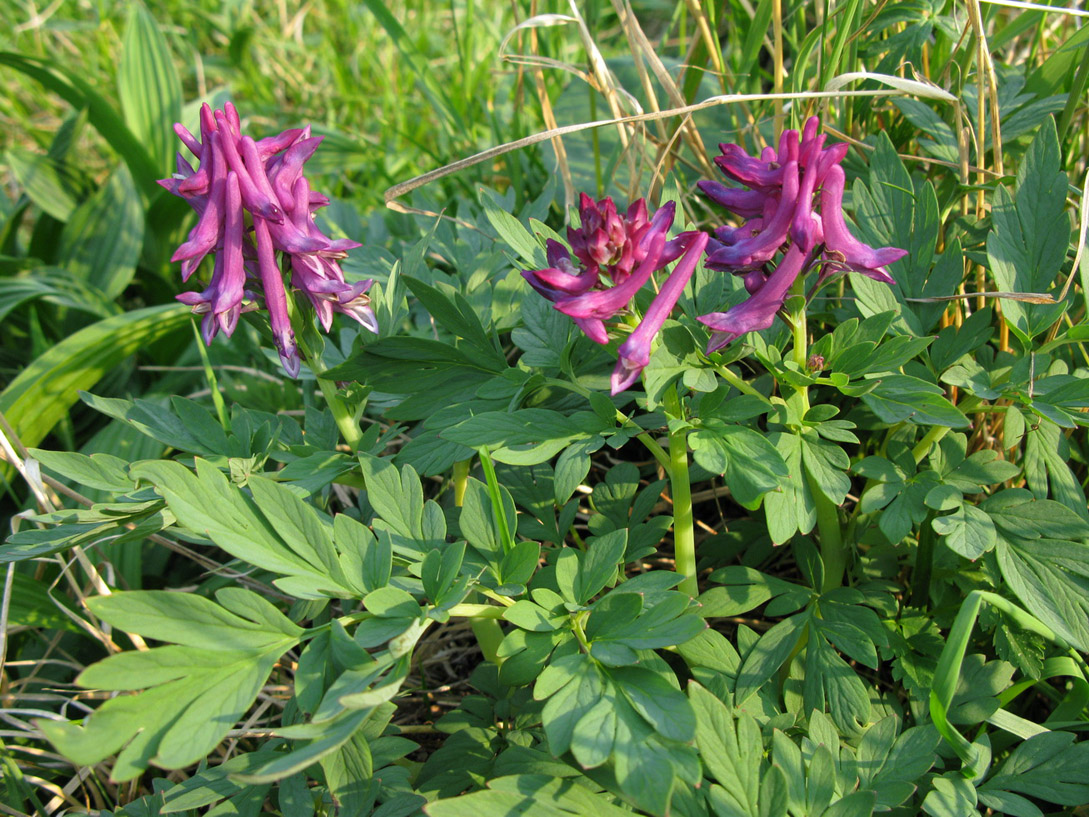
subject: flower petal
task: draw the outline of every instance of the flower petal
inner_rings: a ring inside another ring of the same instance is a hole
[[[612,395],[628,388],[638,377],[644,367],[649,363],[651,343],[674,308],[690,278],[708,242],[708,236],[703,232],[687,233],[689,240],[682,259],[670,274],[636,329],[618,349],[618,361],[611,379]]]
[[[765,329],[771,326],[791,287],[800,273],[808,255],[795,245],[791,247],[777,268],[767,279],[757,292],[745,301],[723,313],[717,312],[702,316],[697,319],[713,330],[706,352],[711,354],[746,333]]]

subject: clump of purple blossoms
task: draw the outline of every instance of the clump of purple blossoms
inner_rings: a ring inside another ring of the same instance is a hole
[[[280,259],[289,260],[292,286],[303,292],[312,304],[325,331],[330,328],[334,312],[344,313],[375,333],[379,330],[366,293],[373,281],[347,283],[338,261],[361,244],[347,239],[332,240],[321,232],[314,223],[313,213],[330,202],[325,196],[311,190],[302,168],[323,139],[311,136],[309,127],[292,129],[260,141],[241,134],[238,112],[229,101],[220,111],[204,105],[200,114],[200,140],[178,123],[174,130],[199,163],[197,170],[178,152],[176,175],[158,182],[169,191],[185,199],[199,215],[198,223],[170,260],[181,263],[183,280],[188,280],[209,253],[215,253],[210,284],[201,292],[186,292],[177,297],[202,316],[202,335],[208,344],[220,330],[230,337],[243,310],[256,309],[263,299],[283,368],[292,378],[299,374],[301,360],[289,316]]]
[[[553,302],[556,309],[571,317],[589,338],[602,345],[609,341],[604,322],[625,308],[653,274],[683,256],[660,290],[638,326],[619,348],[619,358],[611,379],[612,394],[619,393],[633,384],[649,361],[651,343],[678,300],[708,242],[706,233],[686,232],[669,241],[666,235],[674,220],[675,207],[672,202],[659,209],[653,219],[649,218],[645,200],[639,198],[622,217],[610,197],[597,202],[583,193],[580,200],[580,228],[567,228],[571,251],[551,238],[546,245],[549,268],[523,271],[523,276],[536,291]]]
[[[714,352],[745,333],[769,328],[797,278],[820,265],[820,281],[834,273],[852,271],[886,283],[894,283],[887,267],[907,254],[905,250],[889,247],[874,249],[854,238],[848,230],[841,209],[846,177],[840,165],[848,150],[845,143],[824,148],[825,136],[818,136],[819,119],[809,118],[800,137],[797,131],[789,130],[782,133],[777,150],[767,146],[758,159],[750,156],[737,144],[721,144],[715,163],[727,177],[750,189],[732,188],[716,181],[699,181],[698,186],[709,198],[745,219],[741,227],[721,227],[713,231],[705,266],[741,275],[751,298],[726,311],[703,315],[698,319],[713,330],[707,351]],[[770,273],[768,267],[779,252],[785,253]]]

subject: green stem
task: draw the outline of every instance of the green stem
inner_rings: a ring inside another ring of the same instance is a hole
[[[451,607],[448,611],[449,615],[456,617],[472,618],[490,622],[496,619],[501,618],[504,612],[504,608],[488,604],[462,603]]]
[[[639,439],[669,475],[672,467],[672,461],[670,457],[658,443],[648,433],[644,432],[637,435],[637,439]]]
[[[221,426],[228,434],[231,430],[230,421],[223,396],[218,387],[217,379],[209,357],[207,349],[195,320],[191,319],[191,323],[196,340],[197,347],[208,383],[214,407]]]
[[[804,283],[804,277],[800,274],[791,288],[790,297],[802,296],[801,307],[791,315],[793,347],[793,359],[803,372],[806,370],[808,359],[807,332],[807,322]]]
[[[452,469],[452,477],[454,489],[454,503],[456,507],[462,507],[467,487],[472,458],[460,461],[454,463]]]
[[[451,608],[449,615],[471,617],[470,627],[486,661],[499,665],[498,649],[504,638],[504,633],[498,620],[502,617],[504,607],[485,604],[462,603]],[[455,506],[459,508],[463,506],[472,458],[454,463],[453,472]],[[480,589],[482,594],[499,600],[505,605],[510,605],[510,600],[492,593],[485,589]],[[488,468],[492,465],[485,452],[481,457],[482,464],[486,461]],[[502,517],[501,511],[497,511],[497,516]],[[494,469],[490,473],[494,479]]]
[[[931,524],[936,514],[932,510],[927,515],[920,529],[916,553],[915,564],[912,576],[912,591],[910,600],[911,606],[923,608],[928,604],[935,542],[935,535]]]
[[[932,426],[913,449],[912,454],[917,465],[929,454],[932,447],[939,442],[953,429],[947,426]],[[963,413],[969,412],[976,409],[982,401],[977,397],[968,397],[956,407]]]
[[[806,477],[814,500],[820,544],[820,550],[824,571],[824,579],[821,592],[827,592],[843,585],[847,564],[847,553],[843,539],[839,516],[838,507],[825,496],[807,470]]]
[[[470,626],[485,660],[495,665],[499,665],[498,650],[505,636],[497,620],[498,616],[487,618],[473,617]],[[488,607],[501,612],[501,608],[484,605],[480,607]]]
[[[345,442],[354,454],[358,450],[362,439],[363,433],[358,420],[339,395],[335,382],[323,377],[325,370],[318,355],[309,348],[302,333],[296,333],[296,339],[309,367],[314,374],[327,405]]]
[[[668,414],[681,421],[679,429],[669,431],[670,477],[674,516],[674,540],[676,571],[685,577],[678,588],[693,597],[699,594],[696,572],[696,558],[694,536],[694,520],[688,462],[688,451],[687,440],[688,428],[684,426],[684,411],[675,385],[666,392],[665,401]]]
[[[714,366],[715,370],[723,380],[743,394],[751,395],[758,398],[767,404],[772,405],[771,400],[746,381],[736,374],[726,366]]]

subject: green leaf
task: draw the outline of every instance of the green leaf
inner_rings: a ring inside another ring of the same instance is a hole
[[[176,412],[161,404],[142,399],[132,401],[119,398],[108,398],[81,392],[80,397],[83,402],[95,410],[118,420],[165,445],[187,452],[212,457],[220,457],[227,451],[227,439],[221,427],[203,407],[176,395],[171,399],[174,409],[181,408],[188,422]]]
[[[521,325],[512,331],[511,340],[523,352],[520,361],[527,366],[543,368],[559,369],[563,366],[565,352],[571,340],[572,333],[578,331],[569,317],[554,309],[552,304],[532,291],[519,275],[519,285],[525,294],[520,311]]]
[[[605,763],[611,754],[616,737],[618,703],[611,685],[606,685],[602,695],[579,719],[572,732],[570,750],[576,761],[584,768],[594,768]]]
[[[951,325],[942,329],[929,349],[929,354],[934,368],[940,373],[962,358],[985,344],[991,338],[993,330],[992,323],[993,311],[989,306],[974,312],[965,320],[961,326]]]
[[[47,302],[103,318],[117,314],[118,308],[99,290],[91,286],[65,269],[35,266],[35,268],[20,276],[4,278],[0,286],[0,321],[24,304],[40,299]]]
[[[627,528],[594,537],[588,543],[588,548],[582,559],[575,586],[575,596],[578,603],[585,604],[608,584],[616,575],[618,566],[622,564],[627,544]]]
[[[293,595],[308,598],[324,598],[330,595],[346,598],[353,597],[353,592],[328,575],[328,570],[309,543],[301,541],[294,534],[291,542],[286,542],[277,533],[272,522],[261,513],[254,501],[245,496],[237,486],[230,484],[220,471],[198,458],[196,475],[174,461],[146,461],[131,467],[132,477],[149,480],[164,498],[181,525],[209,538],[233,556],[289,578],[275,580],[283,586],[287,581]]]
[[[68,164],[45,155],[39,155],[23,149],[13,148],[5,153],[4,157],[19,185],[30,199],[44,212],[58,221],[66,223],[76,209],[84,193],[84,181]]]
[[[1081,378],[1068,375],[1053,375],[1038,380],[1034,385],[1035,390],[1030,404],[1033,409],[1062,427],[1071,428],[1088,423],[1080,410],[1089,406],[1089,378]]]
[[[106,298],[112,300],[119,297],[134,277],[143,244],[145,219],[141,199],[127,167],[122,164],[99,189],[72,212],[61,235],[58,263],[102,292]]]
[[[516,252],[526,266],[531,269],[543,269],[549,265],[544,250],[529,231],[510,213],[508,208],[499,200],[494,192],[482,186],[479,190],[479,198],[486,217],[501,239]]]
[[[870,693],[856,672],[820,637],[811,637],[806,649],[805,679],[803,689],[806,711],[828,711],[836,725],[846,733],[854,732],[870,721]],[[738,687],[746,670],[743,666]],[[759,641],[756,649],[760,649]]]
[[[556,758],[571,749],[575,726],[601,698],[604,690],[604,684],[598,671],[591,661],[584,661],[576,665],[572,670],[574,677],[550,697],[546,703],[542,712],[542,720],[550,751]]]
[[[943,537],[943,542],[952,550],[965,558],[974,561],[996,546],[997,536],[994,524],[988,514],[973,505],[964,504],[951,514],[935,518],[932,523],[933,530]]]
[[[1089,522],[1089,514],[1084,491],[1068,464],[1070,455],[1069,442],[1056,424],[1043,420],[1025,433],[1024,465],[1026,481],[1037,499],[1047,499],[1049,491],[1053,498]],[[1010,419],[1007,411],[1007,427]]]
[[[872,725],[859,743],[857,755],[861,789],[871,789],[877,793],[877,804],[884,808],[892,808],[900,805],[916,790],[918,783],[936,762],[940,736],[932,725],[912,727],[897,735],[900,725],[898,717],[889,716]]]
[[[736,616],[750,611],[773,598],[784,597],[782,606],[776,609],[775,614],[790,613],[805,605],[812,595],[812,591],[745,566],[737,565],[718,569],[709,576],[709,580],[723,586],[710,588],[699,597],[701,615],[712,618]]]
[[[877,798],[873,792],[857,791],[851,793],[836,801],[823,812],[821,817],[870,817],[873,813]]]
[[[334,719],[318,724],[307,724],[306,742],[300,747],[289,753],[278,755],[276,759],[261,766],[251,772],[236,775],[237,780],[251,785],[274,782],[303,770],[335,751],[349,741],[352,737],[374,713],[374,708],[362,709],[350,709]],[[286,737],[301,737],[291,732],[293,726],[279,730]]]
[[[462,534],[468,540],[469,544],[496,565],[497,569],[506,553],[506,543],[502,534],[504,530],[513,531],[516,527],[516,508],[510,494],[503,486],[499,486],[501,501],[501,512],[505,518],[502,523],[497,517],[487,486],[471,477],[467,482],[464,502],[459,519]]]
[[[599,449],[604,442],[600,437],[574,443],[567,447],[560,455],[555,465],[554,482],[554,496],[556,505],[563,506],[571,497],[580,484],[585,480],[591,465],[590,455]]]
[[[203,597],[190,594],[161,591],[131,591],[96,597],[88,601],[93,613],[115,626],[156,640],[211,650],[261,649],[270,643],[282,641],[285,636],[297,638],[303,631],[277,612],[268,619],[254,617],[251,613],[244,619]],[[233,587],[230,595],[247,599],[265,609],[271,606],[251,591]],[[129,676],[125,682],[139,685],[141,680],[138,676]],[[142,653],[123,653],[127,660],[133,660]]]
[[[91,765],[121,749],[111,774],[115,780],[126,781],[141,775],[151,761],[165,768],[182,768],[208,754],[255,700],[277,659],[297,642],[302,631],[261,598],[246,590],[235,588],[222,597],[237,609],[245,609],[245,618],[199,596],[150,590],[115,594],[89,600],[93,611],[115,626],[175,644],[142,652],[119,653],[87,669],[79,678],[81,684],[112,689],[147,689],[139,694],[113,698],[103,703],[81,727],[67,721],[41,721],[38,725],[59,750],[81,765]]]
[[[48,469],[65,478],[87,487],[108,492],[123,493],[133,490],[134,482],[128,475],[128,462],[106,453],[99,453],[88,455],[75,452],[50,451],[41,449],[30,449],[30,455]]]
[[[696,740],[701,759],[707,770],[721,785],[719,796],[739,815],[757,815],[763,743],[758,726],[749,714],[742,711],[733,712],[717,698],[695,682],[689,682],[688,691],[696,716]]]
[[[858,297],[858,303],[863,314],[870,315],[893,311],[896,315],[893,325],[898,333],[920,338],[929,332],[945,309],[945,304],[908,302],[907,298],[926,298],[953,295],[961,281],[963,268],[959,246],[951,246],[935,262],[935,251],[941,221],[936,193],[928,181],[915,185],[887,134],[879,131],[876,137],[876,148],[870,157],[869,179],[856,181],[852,189],[858,237],[873,247],[891,246],[907,250],[907,256],[892,266],[891,271],[896,283],[891,286],[856,274],[850,274],[851,286]]]
[[[539,606],[530,601],[523,599],[503,611],[503,618],[508,621],[523,629],[535,632],[548,632],[556,629],[566,619],[566,615],[553,615]]]
[[[393,586],[389,585],[372,591],[364,599],[364,605],[368,611],[381,618],[417,618],[420,614],[420,606],[408,592]]]
[[[443,284],[433,287],[417,279],[405,276],[401,279],[440,326],[467,342],[476,354],[495,359],[496,366],[505,366],[505,362],[489,338],[475,311],[462,294],[452,287]]]
[[[607,795],[594,793],[588,788],[578,783],[578,778],[562,780],[544,773],[540,774],[522,774],[499,777],[488,782],[489,788],[499,791],[517,792],[526,797],[532,797],[538,804],[552,806],[562,809],[565,813],[579,815],[594,815],[594,817],[630,817],[631,811],[613,804],[606,799]],[[432,806],[427,806],[427,812],[431,811]],[[479,812],[472,817],[481,817]]]
[[[636,712],[658,733],[664,737],[681,742],[688,742],[694,739],[696,727],[694,712],[688,698],[660,675],[646,668],[629,666],[611,670],[610,675]]]
[[[967,427],[970,421],[943,396],[943,390],[934,384],[906,375],[893,375],[881,378],[875,388],[861,397],[863,401],[884,423],[895,424],[909,420],[915,424],[943,426],[955,428]]]
[[[165,39],[156,22],[142,2],[131,4],[122,43],[122,53],[118,74],[120,103],[126,123],[134,136],[148,147],[152,162],[163,175],[169,175],[173,170],[176,147],[173,125],[181,119],[181,85]]]
[[[368,740],[362,732],[357,732],[335,751],[324,756],[320,762],[329,789],[341,809],[348,813],[366,814],[374,805],[380,786],[380,782],[374,779],[374,766]]]
[[[941,777],[935,778],[932,782],[933,788],[926,796],[922,804],[923,810],[932,817],[974,817],[978,815],[976,791],[971,782],[956,773],[948,773]]]
[[[161,810],[161,814],[171,814],[214,804],[243,790],[244,786],[230,779],[230,775],[237,773],[244,773],[275,757],[275,753],[267,746],[258,751],[235,756],[218,765],[201,770],[184,781],[175,785],[164,792],[165,805]]]
[[[811,490],[818,490],[835,505],[839,505],[843,502],[851,484],[848,476],[844,473],[849,466],[850,461],[843,449],[839,446],[822,440],[811,430],[806,430],[801,437],[802,447],[802,461]]]
[[[809,614],[800,614],[779,622],[763,634],[746,657],[738,675],[735,691],[735,700],[739,705],[754,694],[769,681],[789,657],[801,638],[809,621]]]
[[[35,446],[47,435],[54,425],[66,416],[69,409],[77,400],[79,391],[91,388],[112,368],[139,351],[185,325],[188,320],[188,310],[180,305],[168,305],[138,310],[97,322],[80,330],[54,346],[33,361],[0,392],[0,410],[25,446]]]
[[[779,452],[765,436],[749,428],[712,422],[689,435],[689,442],[694,452],[694,459],[700,466],[713,473],[723,474],[735,500],[747,508],[755,508],[765,493],[778,489],[782,480],[789,475],[789,469]]]
[[[8,628],[27,627],[46,629],[69,630],[76,632],[83,632],[72,618],[64,612],[70,609],[63,596],[54,597],[47,586],[31,577],[14,571],[11,575],[11,592],[8,598],[7,621]]]
[[[453,798],[436,800],[428,804],[424,810],[428,817],[524,817],[567,817],[576,812],[560,808],[550,803],[542,802],[531,796],[517,791],[498,791],[488,790],[463,794]]]
[[[1001,290],[1025,293],[1044,293],[1049,289],[1065,260],[1070,240],[1070,221],[1064,209],[1069,180],[1061,168],[1060,148],[1054,119],[1049,118],[1032,143],[1018,169],[1016,190],[1013,196],[1003,187],[997,189],[992,206],[993,231],[987,237],[987,253],[996,283]],[[1035,305],[1007,299],[1003,304],[1003,317],[1016,335],[1027,341],[1049,327],[1064,309],[1063,305]]]
[[[996,549],[999,568],[1009,587],[1028,610],[1067,642],[1083,651],[1089,651],[1089,547],[1082,543],[1051,539],[1028,539],[1000,534]]]
[[[505,412],[483,412],[439,433],[444,439],[472,448],[489,447],[495,460],[522,465],[533,465],[546,461],[573,442],[588,438],[606,427],[593,412],[577,412],[571,417],[552,410],[531,408]]]
[[[345,575],[353,587],[358,587],[366,593],[388,585],[392,570],[392,550],[388,539],[378,540],[368,528],[346,514],[337,514],[333,521],[333,538],[341,559]]]
[[[247,480],[247,486],[258,509],[278,536],[296,553],[317,570],[328,575],[333,586],[349,587],[332,540],[333,527],[327,516],[320,514],[310,505],[289,489],[267,478],[254,475]]]
[[[773,542],[779,544],[786,542],[797,532],[808,534],[816,524],[816,511],[812,493],[804,472],[802,461],[804,443],[800,435],[776,432],[768,435],[770,441],[774,444],[789,468],[789,477],[781,482],[782,491],[769,493],[765,496],[764,503],[768,532]]]
[[[980,788],[980,793],[987,791],[1001,791],[1014,792],[1064,806],[1079,806],[1089,802],[1089,743],[1081,742],[1075,743],[1075,735],[1068,732],[1047,732],[1030,738],[1019,745],[996,772]]]

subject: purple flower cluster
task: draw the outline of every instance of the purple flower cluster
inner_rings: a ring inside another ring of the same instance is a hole
[[[174,131],[200,164],[196,170],[179,152],[176,175],[158,182],[169,191],[185,199],[200,216],[197,224],[171,258],[181,262],[183,280],[187,280],[210,252],[215,254],[210,282],[204,291],[184,293],[177,298],[192,307],[195,314],[203,314],[202,333],[208,344],[220,330],[230,337],[243,310],[256,308],[261,298],[268,311],[272,332],[285,371],[294,378],[300,371],[300,356],[289,318],[287,299],[278,253],[290,262],[290,284],[307,295],[325,331],[330,328],[334,311],[345,314],[377,333],[377,324],[366,293],[373,281],[347,283],[338,261],[361,244],[347,239],[333,240],[322,233],[314,223],[313,213],[330,202],[326,197],[311,190],[302,168],[322,140],[311,136],[309,127],[286,130],[279,135],[255,141],[241,133],[239,115],[229,101],[220,111],[204,105],[200,114],[200,140],[178,123]]]
[[[811,117],[800,135],[796,130],[783,132],[777,149],[769,147],[756,159],[734,144],[720,144],[721,155],[714,160],[727,177],[750,189],[733,188],[716,181],[701,181],[697,185],[709,197],[745,220],[739,227],[720,226],[711,237],[701,232],[686,232],[669,241],[666,236],[674,218],[674,204],[667,204],[649,220],[645,200],[637,200],[622,217],[609,197],[597,203],[583,193],[580,203],[581,227],[567,229],[571,251],[553,239],[547,242],[548,269],[522,271],[530,285],[576,322],[589,338],[603,344],[609,341],[604,322],[626,307],[654,273],[683,256],[660,290],[635,331],[619,346],[619,359],[611,379],[613,395],[631,386],[649,361],[651,343],[676,304],[701,255],[706,251],[705,267],[741,275],[750,298],[735,307],[698,318],[713,330],[707,350],[709,355],[745,333],[769,328],[797,279],[819,265],[821,279],[838,272],[854,271],[886,283],[894,283],[886,267],[906,255],[905,251],[890,247],[875,249],[855,239],[847,229],[842,210],[845,175],[840,165],[848,149],[844,143],[825,148],[817,117]]]
[[[713,330],[707,352],[714,352],[745,333],[769,328],[796,279],[818,264],[822,265],[821,276],[847,271],[857,272],[886,283],[894,283],[886,267],[906,255],[906,251],[890,247],[874,249],[854,238],[846,227],[842,210],[845,176],[840,164],[848,151],[845,143],[824,148],[825,136],[818,135],[819,119],[809,118],[800,137],[798,131],[784,131],[777,149],[766,147],[759,158],[750,157],[739,145],[721,144],[715,163],[727,177],[751,189],[732,188],[715,181],[699,181],[698,186],[708,197],[746,220],[738,227],[716,228],[706,260],[706,267],[741,275],[751,298],[727,311],[702,316],[698,319]],[[785,253],[773,271],[767,273],[767,266],[779,252]]]
[[[551,238],[547,243],[548,269],[522,271],[523,276],[536,291],[553,302],[558,310],[571,317],[589,338],[602,345],[609,341],[604,322],[626,307],[655,272],[683,256],[659,292],[637,328],[619,348],[619,359],[611,379],[612,394],[622,391],[633,383],[649,361],[651,342],[674,307],[707,244],[708,236],[698,232],[686,232],[669,241],[666,237],[675,217],[675,208],[672,202],[658,210],[653,219],[649,219],[645,199],[637,200],[622,217],[610,197],[597,203],[584,193],[580,200],[580,227],[567,229],[571,251]]]

